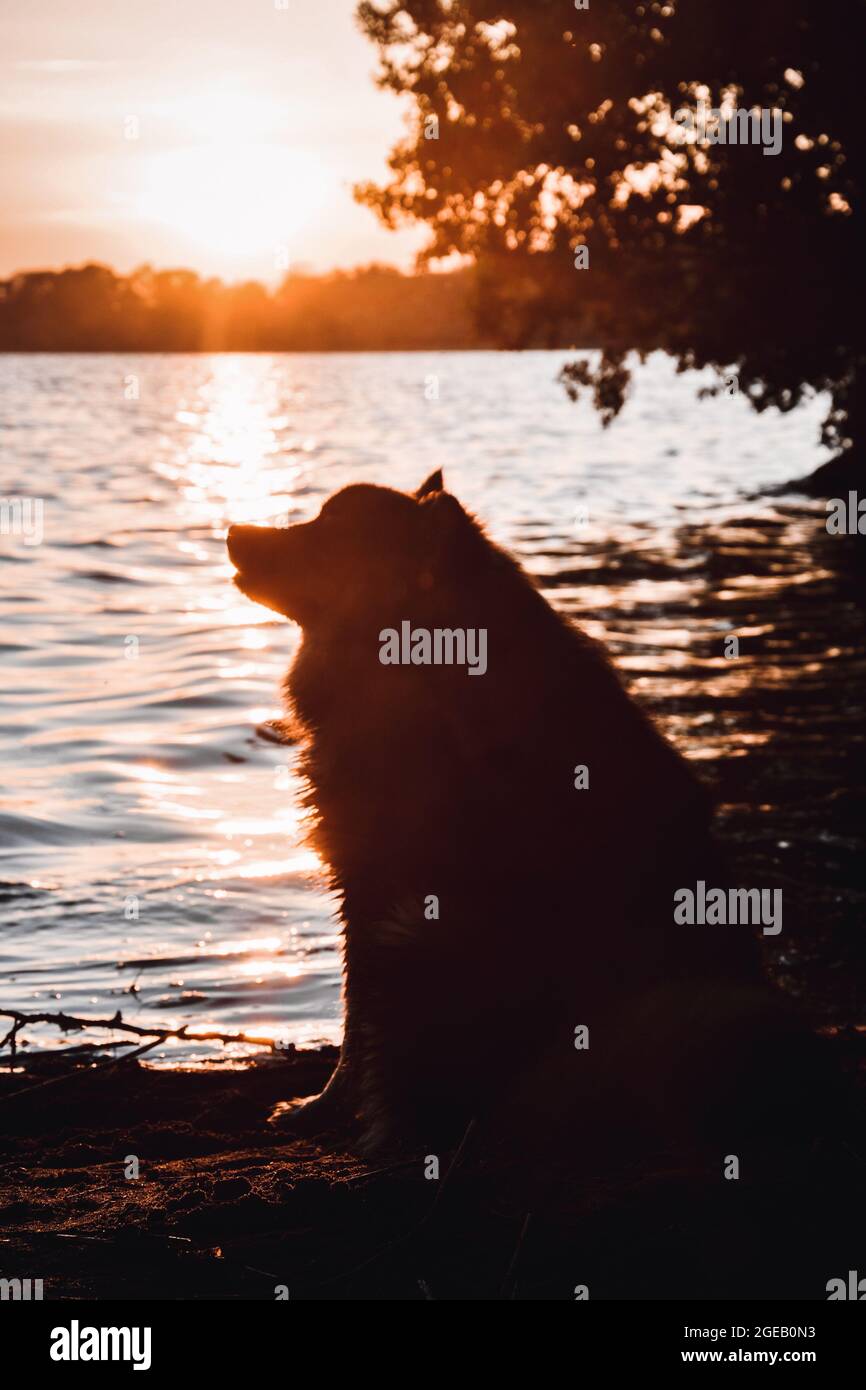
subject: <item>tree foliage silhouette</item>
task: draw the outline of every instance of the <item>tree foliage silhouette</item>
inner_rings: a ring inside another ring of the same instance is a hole
[[[831,393],[821,439],[841,456],[827,467],[836,478],[849,471],[866,430],[866,371],[861,310],[854,300],[863,246],[856,220],[862,196],[861,52],[852,37],[865,0],[836,13],[814,0],[677,0],[642,5],[629,0],[590,0],[586,9],[557,0],[505,0],[497,7],[474,0],[364,0],[357,11],[361,27],[379,48],[381,86],[413,98],[407,137],[392,151],[388,183],[358,187],[357,196],[391,226],[421,218],[431,230],[426,258],[462,253],[478,261],[482,325],[507,346],[543,345],[568,339],[574,321],[590,322],[604,350],[599,364],[576,360],[563,374],[571,395],[590,390],[606,424],[620,411],[630,381],[626,355],[661,348],[674,356],[680,369],[711,367],[735,375],[754,408],[790,410],[813,388]],[[713,144],[677,140],[671,116],[704,100],[710,108],[779,111],[782,149],[767,155],[759,143]],[[588,251],[589,270],[574,268],[579,246]]]

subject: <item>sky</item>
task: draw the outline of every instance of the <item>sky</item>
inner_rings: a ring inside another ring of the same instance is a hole
[[[390,233],[351,198],[352,182],[385,178],[387,153],[404,130],[402,100],[375,87],[376,51],[355,24],[353,0],[38,0],[0,0],[0,168],[3,192],[0,219],[0,275],[98,260],[125,273],[146,262],[158,267],[183,266],[231,280],[253,278],[273,283],[295,266],[319,271],[381,261],[408,268],[425,235],[419,228]]]

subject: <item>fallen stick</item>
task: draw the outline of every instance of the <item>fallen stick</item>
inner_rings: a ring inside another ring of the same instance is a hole
[[[87,1019],[61,1012],[28,1013],[0,1008],[0,1016],[13,1019],[13,1026],[0,1042],[0,1050],[8,1044],[14,1057],[16,1049],[17,1035],[25,1025],[42,1023],[56,1026],[65,1032],[94,1028],[123,1031],[139,1037],[153,1039],[158,1043],[173,1038],[189,1041],[216,1041],[226,1044],[234,1042],[267,1047],[273,1051],[279,1049],[275,1039],[245,1034],[228,1034],[216,1031],[190,1033],[188,1024],[175,1028],[163,1028],[155,1026],[141,1026],[124,1022],[119,1010],[111,1019]],[[285,1050],[285,1045],[280,1043],[279,1050]]]

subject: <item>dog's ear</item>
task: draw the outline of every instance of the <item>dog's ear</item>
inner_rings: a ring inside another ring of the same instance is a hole
[[[423,553],[425,564],[421,579],[421,587],[427,589],[434,587],[444,575],[450,575],[450,582],[468,571],[476,563],[480,534],[472,518],[464,509],[458,499],[448,492],[443,490],[427,494],[419,503],[424,526]]]
[[[436,492],[440,492],[444,490],[444,482],[441,469],[437,469],[426,479],[416,491],[414,495],[416,500],[420,500],[432,493]]]
[[[471,519],[456,497],[445,491],[436,491],[423,498],[420,504],[431,554],[440,557],[448,556],[453,560],[457,550],[465,549],[475,530]]]

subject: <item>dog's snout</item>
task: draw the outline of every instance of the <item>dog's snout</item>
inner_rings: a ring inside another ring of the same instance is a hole
[[[268,534],[268,529],[251,525],[244,525],[234,524],[229,527],[226,538],[227,549],[230,559],[237,569],[249,563],[255,554],[262,554],[263,544]]]

